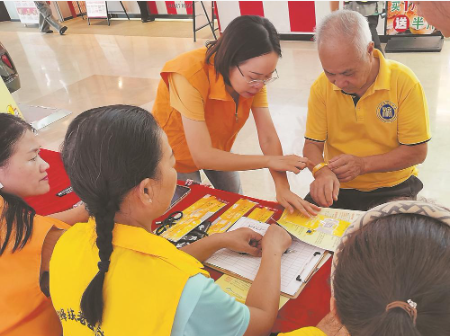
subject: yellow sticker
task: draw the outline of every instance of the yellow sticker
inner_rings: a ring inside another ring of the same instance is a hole
[[[225,206],[228,204],[221,201],[215,197],[210,195],[206,195],[202,198],[183,211],[183,217],[173,226],[164,232],[161,236],[174,242],[178,242],[181,238],[187,234],[203,222],[209,218]]]
[[[208,229],[208,234],[213,234],[227,231],[228,228],[232,226],[235,222],[245,215],[245,214],[258,204],[246,199],[240,199],[227,210],[218,218],[213,222],[209,230]]]

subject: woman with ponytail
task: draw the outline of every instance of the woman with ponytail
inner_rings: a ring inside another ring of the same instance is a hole
[[[76,224],[60,238],[55,248],[50,265],[50,289],[54,306],[62,322],[64,333],[71,336],[94,335],[162,335],[265,335],[269,333],[278,312],[281,257],[292,241],[284,229],[276,225],[271,226],[264,237],[249,229],[241,229],[204,238],[188,246],[182,251],[163,238],[152,233],[151,223],[167,210],[176,187],[175,159],[165,134],[148,111],[134,106],[114,105],[89,110],[76,117],[68,128],[62,153],[63,161],[75,192],[84,201],[91,216],[88,223]],[[260,270],[250,290],[246,305],[237,302],[226,294],[211,279],[201,263],[221,247],[262,257]],[[252,240],[261,241],[260,247],[250,246]]]
[[[40,216],[24,201],[25,197],[41,195],[50,190],[47,173],[49,165],[39,157],[39,145],[31,126],[20,118],[4,113],[0,113],[0,289],[0,336],[22,335],[51,336],[60,336],[62,331],[61,325],[50,301],[48,290],[48,272],[50,257],[55,243],[64,230],[69,227],[63,220],[70,224],[88,217],[83,207],[45,217]]]

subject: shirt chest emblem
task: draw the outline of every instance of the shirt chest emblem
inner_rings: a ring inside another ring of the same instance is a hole
[[[398,107],[393,103],[389,101],[383,101],[383,102],[379,104],[376,110],[377,116],[381,121],[388,123],[390,123],[396,120],[398,115]]]

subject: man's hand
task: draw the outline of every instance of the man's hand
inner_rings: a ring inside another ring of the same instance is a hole
[[[276,196],[277,202],[289,211],[289,213],[293,213],[296,208],[300,212],[307,217],[316,216],[320,209],[319,207],[304,200],[300,197],[294,193],[287,187],[281,187],[276,189]]]
[[[358,176],[364,174],[364,162],[363,158],[351,155],[346,154],[342,154],[335,157],[330,160],[328,166],[331,171],[336,175],[340,182],[348,182],[354,179]]]
[[[339,192],[340,183],[337,177],[328,167],[324,167],[318,171],[315,175],[315,180],[311,183],[310,188],[310,194],[316,203],[323,207],[330,207],[334,201],[337,201]]]

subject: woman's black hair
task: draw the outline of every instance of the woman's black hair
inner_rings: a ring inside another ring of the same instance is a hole
[[[448,266],[450,261],[450,227],[437,219],[420,214],[405,213],[374,219],[371,223],[352,233],[338,251],[338,261],[333,279],[337,315],[351,336],[442,336],[450,334],[450,304],[450,270]],[[417,322],[402,309],[386,309],[387,305],[395,301],[407,302],[409,299],[417,303]]]
[[[4,204],[2,212],[0,216],[0,223],[3,232],[6,225],[6,230],[5,234],[0,235],[0,257],[5,251],[9,244],[10,240],[14,241],[11,251],[13,252],[24,247],[31,236],[33,228],[33,222],[35,214],[34,209],[30,206],[20,197],[6,192],[0,188],[0,196],[3,198]],[[33,131],[32,126],[20,118],[10,114],[4,113],[0,113],[0,168],[5,168],[8,164],[9,160],[14,153],[16,144],[21,138],[27,130]],[[2,242],[1,237],[4,237]]]
[[[235,18],[227,27],[220,38],[216,41],[207,41],[207,45],[206,63],[209,65],[214,54],[214,65],[216,72],[222,75],[226,84],[231,85],[229,79],[229,72],[231,67],[236,66],[252,58],[274,52],[280,57],[282,56],[280,44],[279,36],[274,26],[268,19],[258,16],[247,15]]]
[[[74,191],[86,205],[90,215],[95,218],[97,238],[96,243],[99,250],[100,261],[98,265],[99,270],[86,289],[82,297],[80,306],[84,316],[91,325],[101,324],[103,311],[103,296],[102,292],[105,275],[109,268],[110,258],[113,250],[112,237],[115,215],[119,210],[124,197],[145,178],[157,179],[159,175],[157,168],[162,156],[161,137],[161,130],[154,118],[149,112],[139,107],[124,105],[112,105],[89,110],[76,117],[69,126],[64,142],[62,152],[63,163],[68,174]]]

